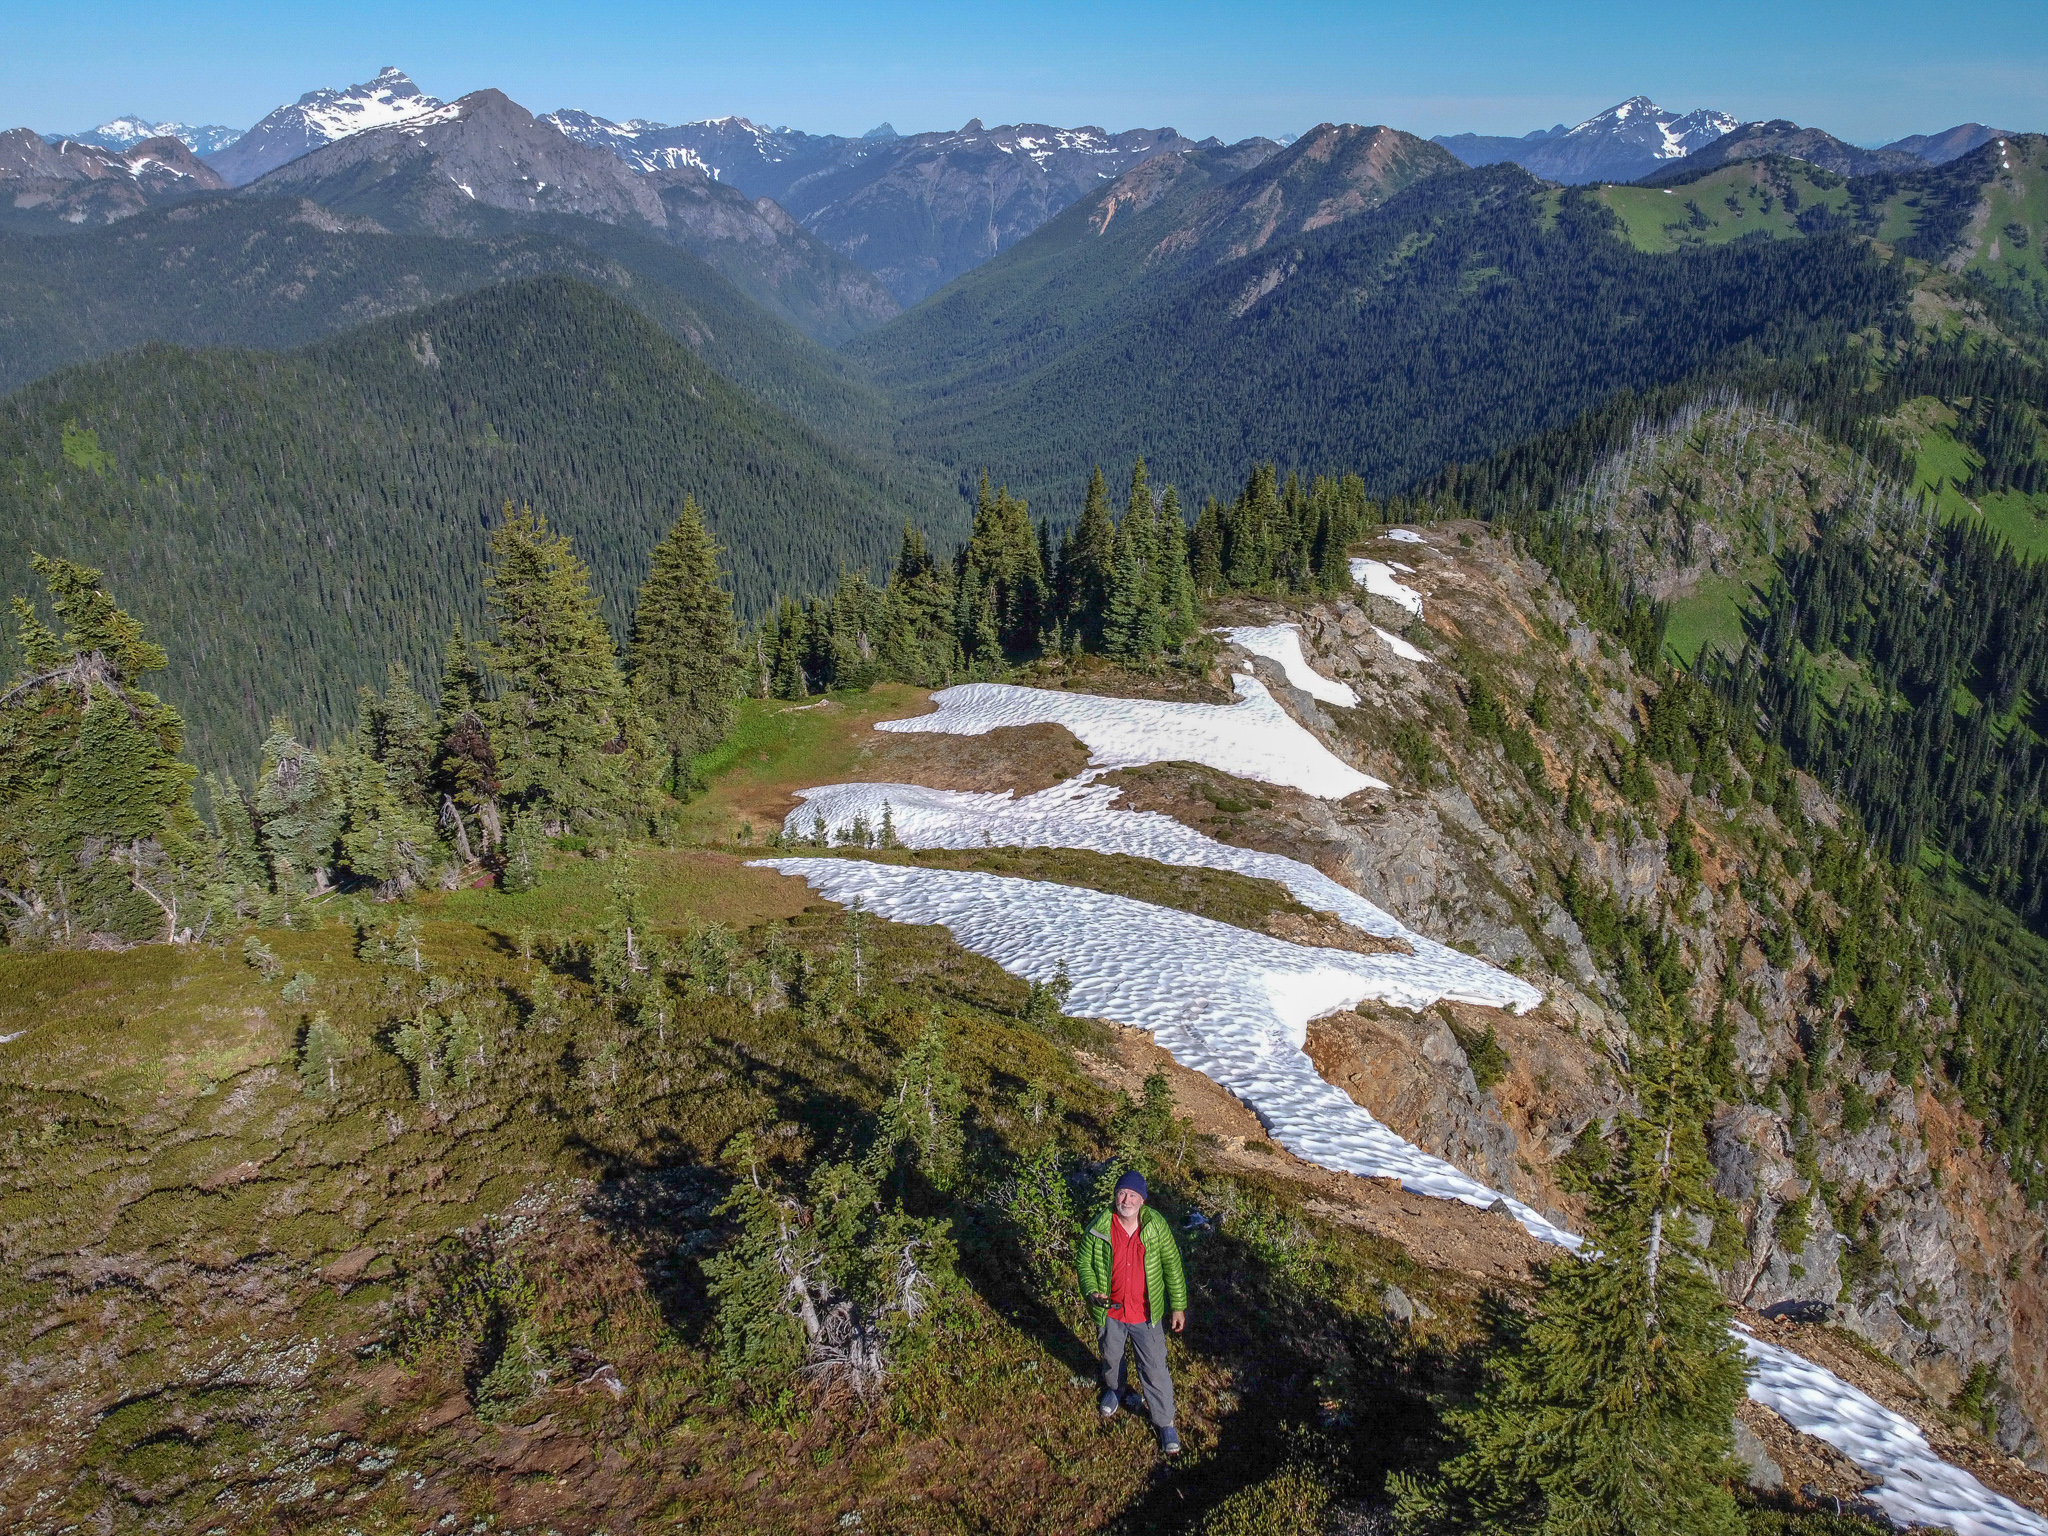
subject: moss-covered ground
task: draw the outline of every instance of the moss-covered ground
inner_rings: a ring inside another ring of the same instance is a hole
[[[1135,1131],[1132,1103],[1082,1067],[1101,1027],[1032,1010],[1025,986],[934,930],[865,922],[859,987],[847,982],[854,921],[790,879],[747,867],[771,824],[738,841],[749,814],[852,763],[874,718],[923,707],[917,691],[885,689],[807,710],[752,704],[666,846],[554,851],[536,890],[459,889],[383,906],[330,897],[278,927],[203,946],[0,956],[0,1521],[7,1530],[58,1531],[1311,1531],[1368,1518],[1390,1469],[1427,1462],[1438,1401],[1468,1389],[1502,1298],[1462,1272],[1427,1269],[1389,1239],[1310,1213],[1303,1186],[1228,1162],[1185,1123]],[[867,1150],[905,1054],[936,1019],[965,1101],[963,1174],[944,1192],[908,1178],[895,1197],[946,1224],[960,1260],[924,1327],[900,1342],[884,1392],[865,1402],[728,1371],[705,1267],[736,1235],[721,1205],[737,1177],[784,1179]],[[1192,1295],[1188,1333],[1171,1345],[1187,1455],[1168,1465],[1139,1416],[1095,1413],[1090,1328],[1011,1213],[1021,1159],[1050,1145],[1079,1204],[1117,1144],[1151,1164],[1155,1200],[1183,1233]],[[1269,882],[1076,852],[991,850],[860,855],[984,869],[1120,892],[1255,928],[1301,911]],[[626,857],[669,979],[628,1008],[602,990],[595,959]],[[399,1034],[426,1016],[463,1024],[440,1070],[425,1074]],[[1189,796],[1228,821],[1258,789],[1200,774]],[[1424,1306],[1413,1323],[1388,1320],[1389,1284]],[[1173,679],[1131,677],[1125,687],[1173,691]]]
[[[1169,1471],[1132,1415],[1105,1427],[1094,1412],[1087,1331],[1068,1294],[1035,1288],[1002,1204],[1016,1156],[1050,1135],[1082,1194],[1120,1106],[1076,1065],[1089,1026],[1027,1024],[1024,986],[932,931],[873,923],[862,996],[822,984],[848,923],[790,879],[746,868],[725,827],[721,846],[634,850],[652,936],[681,948],[715,921],[781,977],[711,989],[678,974],[659,1024],[622,1013],[593,984],[590,959],[618,866],[592,852],[556,852],[536,891],[456,890],[393,906],[316,905],[258,938],[274,959],[252,966],[240,945],[0,957],[0,1348],[13,1363],[0,1403],[0,1506],[8,1529],[541,1529],[828,1530],[858,1512],[863,1530],[1070,1530],[1189,1526],[1214,1504],[1293,1467],[1355,1494],[1424,1443],[1430,1391],[1465,1377],[1483,1301],[1470,1281],[1420,1270],[1392,1243],[1307,1216],[1288,1186],[1211,1168],[1199,1139],[1159,1150],[1157,1201],[1179,1220],[1196,1207],[1221,1219],[1187,1237],[1195,1324],[1174,1347],[1188,1455]],[[741,1132],[789,1169],[861,1152],[902,1055],[934,1016],[965,1092],[969,1175],[958,1191],[906,1196],[949,1222],[962,1259],[937,1321],[901,1352],[886,1394],[865,1406],[743,1388],[719,1366],[701,1261],[730,1239],[720,1206]],[[1124,891],[1252,925],[1295,904],[1264,882],[1082,855],[991,852],[924,857]],[[764,787],[829,774],[853,720],[903,705],[885,694],[794,717],[756,707],[700,808],[742,806]],[[396,1031],[425,1010],[469,1024],[465,1058],[430,1084],[396,1049]],[[1395,1279],[1437,1316],[1414,1332],[1385,1322],[1379,1293]],[[316,1026],[339,1036],[330,1058],[309,1053]],[[420,918],[417,953],[396,934]]]

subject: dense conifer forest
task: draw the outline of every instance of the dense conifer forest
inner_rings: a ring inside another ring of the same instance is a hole
[[[1868,327],[1900,325],[1906,279],[1847,234],[1796,242],[1751,241],[1664,256],[1643,255],[1615,237],[1612,215],[1577,193],[1550,199],[1525,171],[1506,165],[1428,176],[1374,211],[1303,239],[1128,295],[1104,323],[1068,329],[1057,312],[1012,318],[996,333],[940,335],[922,313],[899,318],[848,349],[912,399],[901,439],[908,450],[972,471],[982,464],[1063,521],[1077,510],[1069,463],[1088,454],[1127,461],[1142,452],[1163,475],[1203,493],[1225,489],[1254,455],[1311,472],[1358,473],[1376,495],[1398,490],[1450,460],[1475,459],[1541,431],[1563,427],[1624,389],[1639,393],[1755,358],[1805,359]]]
[[[12,390],[62,367],[154,341],[189,347],[295,348],[364,323],[511,279],[555,273],[595,285],[640,310],[726,379],[810,426],[844,441],[872,441],[894,418],[889,402],[835,355],[762,309],[692,252],[647,234],[583,219],[507,218],[490,234],[464,238],[386,231],[368,219],[342,217],[301,199],[237,196],[148,211],[115,226],[58,231],[0,228],[0,391]]]
[[[754,617],[782,593],[823,588],[842,570],[886,567],[906,516],[946,540],[956,514],[913,472],[847,451],[744,394],[622,302],[569,278],[541,277],[488,289],[288,354],[193,352],[163,346],[62,373],[13,396],[0,411],[0,562],[25,570],[29,550],[64,548],[104,569],[176,659],[163,688],[184,712],[200,759],[221,768],[247,759],[271,713],[284,708],[316,739],[346,727],[358,684],[381,682],[388,661],[422,672],[454,619],[481,618],[471,571],[507,500],[541,506],[588,551],[607,616],[621,634],[651,549],[689,495],[697,498],[726,545],[740,612]]]

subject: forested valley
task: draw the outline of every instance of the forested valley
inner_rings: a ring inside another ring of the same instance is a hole
[[[0,719],[0,1048],[0,1338],[17,1357],[5,1509],[28,1529],[905,1529],[1690,1533],[1840,1536],[2048,1508],[2048,1265],[2037,1238],[2048,1187],[2048,345],[2022,300],[1958,260],[1976,167],[1850,182],[1856,220],[1657,253],[1593,193],[1545,188],[1514,166],[1420,172],[1354,217],[1146,284],[1071,298],[1090,326],[1066,336],[1027,241],[965,280],[1020,340],[992,356],[942,294],[833,357],[766,324],[734,343],[719,318],[528,247],[449,257],[443,295],[345,329],[259,314],[247,347],[150,345],[47,372],[0,401],[0,557],[17,595]],[[1076,1259],[1087,1221],[1136,1170],[1186,1251],[1193,1324],[1173,1346],[1188,1454],[1164,1463],[1135,1415],[1099,1415]],[[1332,1102],[1423,1161],[1360,1170],[1301,1150]],[[1424,977],[1290,1023],[1296,964]],[[1919,1462],[1795,1416],[1848,1382]],[[1199,1000],[1116,1015],[1101,999],[1185,969]],[[1331,1102],[1244,1088],[1292,1051]],[[1189,205],[1134,208],[1127,252],[1157,251]],[[385,292],[362,249],[326,253],[338,291]],[[1257,749],[1324,764],[1342,794],[1258,767]],[[1016,937],[1056,898],[1056,968]],[[1049,236],[1073,250],[1113,188]]]

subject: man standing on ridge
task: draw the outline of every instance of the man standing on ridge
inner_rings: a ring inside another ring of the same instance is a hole
[[[1187,1293],[1181,1257],[1168,1222],[1147,1204],[1147,1184],[1142,1175],[1132,1170],[1118,1180],[1111,1205],[1084,1232],[1078,1258],[1080,1281],[1098,1324],[1102,1365],[1100,1411],[1107,1420],[1122,1406],[1126,1348],[1134,1357],[1147,1408],[1165,1456],[1178,1456],[1181,1449],[1176,1430],[1173,1389],[1166,1357],[1165,1320],[1176,1334],[1184,1330]]]

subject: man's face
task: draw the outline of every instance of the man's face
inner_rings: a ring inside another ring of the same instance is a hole
[[[1117,1213],[1127,1221],[1134,1219],[1146,1202],[1144,1196],[1132,1189],[1124,1188],[1117,1191],[1115,1197],[1115,1206]]]

